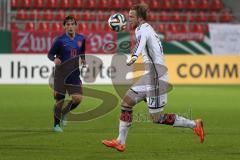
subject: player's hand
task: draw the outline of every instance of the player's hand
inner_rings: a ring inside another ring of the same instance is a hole
[[[81,63],[82,67],[86,67],[86,60],[85,59],[81,59]]]
[[[135,56],[131,57],[131,58],[127,63],[128,66],[132,65],[137,59],[137,58],[138,57]]]
[[[61,60],[59,58],[55,58],[54,61],[55,66],[56,65],[60,65],[61,64]]]

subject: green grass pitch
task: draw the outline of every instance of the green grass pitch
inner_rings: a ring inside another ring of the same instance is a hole
[[[196,118],[200,117],[204,120],[204,124],[206,135],[204,144],[200,144],[198,139],[190,129],[176,128],[169,126],[164,126],[150,123],[146,117],[148,112],[144,102],[137,105],[134,110],[135,115],[142,115],[140,122],[134,122],[129,132],[126,151],[122,153],[106,147],[101,144],[101,139],[117,137],[118,131],[118,120],[120,108],[116,108],[108,114],[97,119],[87,122],[69,122],[62,133],[54,133],[51,131],[52,127],[52,107],[54,102],[52,97],[52,93],[48,86],[44,85],[0,85],[0,160],[76,160],[78,159],[87,160],[171,160],[227,160],[240,159],[240,86],[175,86],[173,91],[169,93],[168,104],[164,111],[169,112],[175,112],[189,117]],[[79,108],[75,112],[83,112],[91,107],[97,106],[102,101],[92,98],[86,97]],[[99,90],[103,90],[111,93],[116,94],[112,86],[87,86]]]

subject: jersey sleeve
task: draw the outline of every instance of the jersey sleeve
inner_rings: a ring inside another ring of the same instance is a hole
[[[137,42],[133,52],[132,55],[132,57],[138,57],[140,53],[142,53],[143,50],[146,46],[147,38],[147,34],[146,32],[148,31],[142,30],[141,29],[140,34],[137,38]]]
[[[58,37],[53,43],[53,44],[50,49],[48,53],[48,57],[52,62],[55,58],[55,56],[59,54],[60,46],[60,40],[59,42]]]

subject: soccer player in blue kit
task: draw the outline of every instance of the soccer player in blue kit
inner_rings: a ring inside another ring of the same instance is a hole
[[[64,67],[58,67],[64,64],[66,65],[66,62],[74,58],[78,58],[78,65],[82,64],[84,66],[86,65],[85,56],[85,36],[76,33],[77,26],[77,22],[75,18],[71,16],[66,16],[63,22],[63,25],[65,30],[64,34],[56,38],[48,54],[49,59],[54,62],[55,66],[55,73],[58,68],[59,70],[59,74]],[[54,106],[54,124],[53,131],[58,132],[63,132],[60,121],[64,121],[64,117],[72,110],[76,108],[80,103],[82,99],[82,83],[80,77],[80,72],[79,67],[71,73],[65,80],[64,85],[60,84],[64,91],[63,92],[59,92],[55,90],[56,87],[59,88],[59,84],[54,78],[54,98],[56,102]],[[67,104],[65,108],[63,108],[66,91],[71,97],[71,101]],[[66,77],[61,77],[64,78]]]

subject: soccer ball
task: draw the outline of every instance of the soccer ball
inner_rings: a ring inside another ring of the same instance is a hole
[[[125,29],[127,24],[127,23],[126,19],[124,15],[120,13],[116,13],[116,14],[110,16],[108,20],[108,23],[111,29],[112,30],[118,32],[119,32]]]

